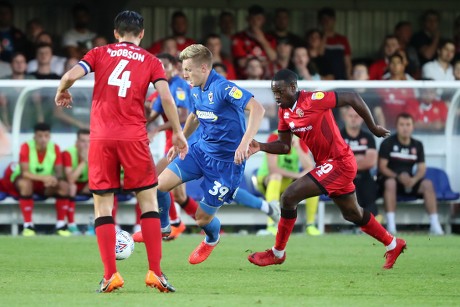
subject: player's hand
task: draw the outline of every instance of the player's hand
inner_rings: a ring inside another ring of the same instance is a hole
[[[253,139],[249,145],[249,156],[251,156],[259,151],[260,151],[260,146],[259,142]]]
[[[68,90],[66,90],[62,92],[57,92],[55,98],[55,102],[57,106],[63,106],[61,107],[71,108],[72,98],[72,96]]]
[[[48,176],[44,176],[43,181],[44,186],[47,187],[53,187],[57,185],[58,184],[58,180],[55,176],[47,175]]]
[[[235,152],[234,159],[234,163],[238,165],[242,164],[242,163],[250,157],[249,145],[246,141],[242,141],[238,147]]]
[[[170,148],[168,152],[166,158],[167,156],[167,160],[169,164],[171,162],[177,157],[178,153],[178,152],[174,146]]]
[[[178,153],[181,160],[183,160],[188,152],[188,146],[187,141],[182,131],[178,132],[173,134],[172,142],[174,146],[173,146],[176,152],[176,157]]]
[[[390,131],[383,127],[379,125],[375,125],[373,129],[370,129],[373,134],[378,137],[386,137],[390,136]]]

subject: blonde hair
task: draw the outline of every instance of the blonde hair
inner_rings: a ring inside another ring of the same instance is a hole
[[[210,70],[212,67],[212,53],[208,48],[201,44],[193,44],[187,47],[180,53],[179,58],[182,61],[188,59],[192,59],[197,62],[201,64],[207,64]]]

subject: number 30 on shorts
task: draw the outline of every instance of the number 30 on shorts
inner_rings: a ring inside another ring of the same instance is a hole
[[[316,172],[318,176],[329,173],[333,168],[333,165],[329,164],[330,163],[325,163],[317,167],[317,171]]]
[[[208,190],[209,194],[214,196],[218,195],[218,198],[221,199],[228,193],[230,189],[228,187],[224,186],[219,182],[218,181],[214,181],[214,185],[212,189]]]

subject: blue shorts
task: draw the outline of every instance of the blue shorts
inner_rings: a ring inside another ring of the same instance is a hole
[[[184,160],[177,158],[168,165],[168,169],[172,171],[184,182],[189,181],[203,177],[203,181],[200,185],[204,192],[204,201],[206,205],[213,207],[220,207],[226,202],[230,203],[233,199],[235,191],[239,186],[243,178],[245,164],[238,165],[233,162],[227,162],[214,159],[200,149],[196,142],[190,146],[189,151]]]

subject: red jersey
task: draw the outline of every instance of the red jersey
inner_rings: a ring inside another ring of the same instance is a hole
[[[386,72],[387,71],[388,63],[385,59],[381,59],[372,63],[370,67],[369,68],[369,79],[372,80],[382,80],[383,78],[383,76]]]
[[[337,98],[335,92],[314,92],[300,91],[298,99],[292,109],[285,109],[279,108],[278,115],[279,119],[278,130],[281,132],[286,131],[290,131],[304,141],[312,153],[315,161],[317,165],[321,165],[331,159],[336,160],[355,159],[350,148],[343,139],[333,116],[331,109],[337,106]]]
[[[88,72],[95,71],[95,81],[91,111],[90,130],[90,137],[93,141],[97,139],[112,140],[147,140],[146,121],[144,111],[144,102],[150,81],[154,83],[160,80],[166,80],[165,73],[161,62],[154,56],[145,50],[131,43],[123,42],[95,48],[89,51],[79,63]]]
[[[62,154],[62,163],[64,167],[73,167],[72,160],[72,158],[69,152],[68,151],[64,151]],[[78,157],[78,161],[80,164],[81,160],[80,157]]]
[[[346,36],[335,33],[334,36],[328,37],[327,36],[326,43],[326,48],[337,49],[343,49],[345,55],[351,55],[351,50],[349,42]]]
[[[415,123],[416,122],[431,123],[439,121],[445,122],[447,119],[447,114],[448,110],[446,104],[442,101],[437,100],[428,105],[422,103],[414,99],[412,99],[407,102],[407,109],[414,118]]]
[[[22,145],[20,149],[20,153],[19,162],[22,163],[29,163],[29,145],[26,143],[22,144]],[[62,165],[62,160],[60,151],[59,146],[55,144],[54,149],[55,147],[55,151],[56,159],[54,164],[55,166]],[[40,163],[42,163],[45,157],[46,153],[46,151],[42,152],[37,152],[38,159]]]

